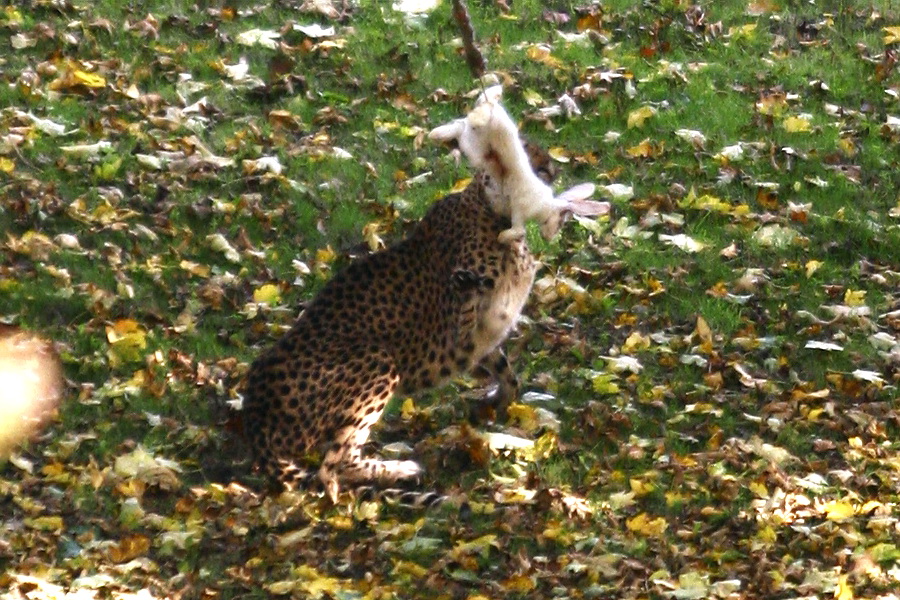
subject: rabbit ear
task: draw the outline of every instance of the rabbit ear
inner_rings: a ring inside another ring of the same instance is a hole
[[[444,143],[453,141],[459,139],[465,130],[465,119],[457,119],[446,124],[434,128],[429,134],[429,139]]]
[[[609,214],[611,207],[610,202],[601,202],[586,200],[571,200],[568,204],[566,209],[577,215],[587,217],[594,217]]]
[[[592,217],[608,214],[611,208],[610,203],[587,200],[595,190],[594,184],[588,183],[584,183],[575,186],[561,193],[556,199],[565,203],[563,211],[581,216]]]
[[[590,197],[596,189],[594,184],[590,183],[582,183],[566,190],[557,196],[557,199],[566,202],[582,200]]]

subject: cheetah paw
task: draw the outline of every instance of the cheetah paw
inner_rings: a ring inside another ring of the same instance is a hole
[[[389,460],[380,462],[383,469],[381,476],[383,479],[392,481],[417,479],[422,471],[418,463],[410,460],[398,461]]]

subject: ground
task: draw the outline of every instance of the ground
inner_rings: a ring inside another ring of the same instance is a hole
[[[420,398],[399,398],[375,436],[373,449],[389,457],[415,453],[425,468],[423,487],[444,491],[448,502],[425,511],[344,497],[337,507],[318,495],[263,495],[230,410],[249,362],[289,326],[303,302],[354,256],[400,238],[433,201],[464,182],[468,170],[425,139],[428,129],[465,113],[480,86],[470,76],[448,1],[418,16],[378,3],[189,3],[172,0],[131,9],[116,2],[32,2],[0,8],[0,298],[0,320],[54,342],[61,358],[67,392],[47,426],[0,465],[0,587],[9,598],[41,597],[586,598],[896,598],[900,579],[900,452],[897,392],[900,358],[898,145],[900,141],[900,9],[893,3],[730,1],[579,4],[520,0],[509,4],[471,1],[472,21],[489,69],[506,85],[506,104],[528,137],[548,147],[564,171],[557,189],[588,180],[615,206],[610,220],[575,220],[549,244],[531,229],[528,239],[543,264],[524,320],[508,346],[526,392],[507,425],[487,425],[468,412],[479,381],[461,378]]]

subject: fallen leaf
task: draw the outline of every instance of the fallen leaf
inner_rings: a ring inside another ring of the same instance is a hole
[[[672,235],[662,234],[658,234],[659,239],[663,242],[689,253],[696,253],[706,248],[706,245],[696,240],[685,234],[678,234]]]
[[[630,112],[627,118],[627,126],[629,129],[634,128],[642,128],[647,120],[657,114],[657,108],[650,106],[643,106]]]
[[[630,519],[626,520],[626,526],[631,531],[647,537],[661,537],[665,532],[667,528],[667,523],[664,517],[651,518],[645,513],[641,513]]]
[[[255,28],[242,32],[235,37],[235,41],[240,44],[248,46],[258,45],[270,49],[276,49],[278,46],[278,41],[281,36],[278,32],[271,30],[266,30]]]
[[[809,116],[792,116],[784,119],[782,126],[788,133],[809,132],[812,128],[811,122]]]
[[[279,286],[275,284],[265,284],[254,290],[253,297],[254,302],[261,303],[265,303],[274,306],[281,302],[281,292]]]

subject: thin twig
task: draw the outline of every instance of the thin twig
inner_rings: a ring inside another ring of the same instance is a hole
[[[486,70],[486,62],[483,56],[475,44],[475,34],[465,0],[453,0],[452,4],[453,8],[453,15],[460,29],[467,63],[475,78],[481,78],[484,74]]]

